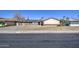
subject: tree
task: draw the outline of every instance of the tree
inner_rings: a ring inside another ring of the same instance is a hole
[[[78,14],[78,18],[79,20],[79,16]]]
[[[64,25],[69,26],[70,25],[69,18],[68,16],[65,21],[66,24]]]
[[[63,19],[66,20],[66,16],[63,16]]]
[[[64,21],[64,19],[60,19],[60,25],[63,26],[64,26],[65,19]]]
[[[25,21],[25,17],[21,16],[20,13],[16,13],[14,17],[15,19],[16,17],[17,21]]]
[[[69,26],[70,22],[69,21],[69,17],[64,17],[66,18],[60,19],[60,22],[61,26]]]
[[[45,18],[43,17],[41,17],[41,20]]]
[[[27,20],[29,20],[29,17],[27,17]]]

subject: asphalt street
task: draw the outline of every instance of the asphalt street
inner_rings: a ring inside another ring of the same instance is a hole
[[[13,33],[6,34],[8,33],[0,33],[0,48],[79,48],[79,33],[17,33],[15,34],[16,33],[11,34]]]

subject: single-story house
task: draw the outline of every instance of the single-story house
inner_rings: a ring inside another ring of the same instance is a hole
[[[73,21],[68,21],[70,22],[70,26],[79,26],[79,20],[71,20]]]
[[[60,21],[58,19],[54,18],[47,18],[49,19],[39,20],[29,20],[26,22],[39,25],[52,25],[56,26],[60,25]]]
[[[60,21],[58,19],[54,18],[49,18],[42,20],[38,21],[38,25],[51,25],[56,26],[60,25]]]
[[[69,19],[70,25],[68,26],[79,26],[79,20],[77,19],[71,19],[70,21]]]
[[[15,18],[0,18],[0,24],[1,22],[4,23],[6,25],[11,26],[9,25],[14,25],[18,26],[21,25],[25,25],[26,21],[22,20],[19,21]]]

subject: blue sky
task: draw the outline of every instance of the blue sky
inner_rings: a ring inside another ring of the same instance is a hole
[[[64,16],[66,16],[72,18],[78,18],[79,12],[79,10],[0,10],[0,17],[9,18],[15,17],[14,16],[16,12],[18,12],[23,16],[27,18],[28,17],[31,19],[40,19],[42,17],[48,18],[48,17],[61,18]]]

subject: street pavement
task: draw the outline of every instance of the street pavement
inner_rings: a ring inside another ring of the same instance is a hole
[[[0,48],[79,48],[79,33],[0,33]]]

